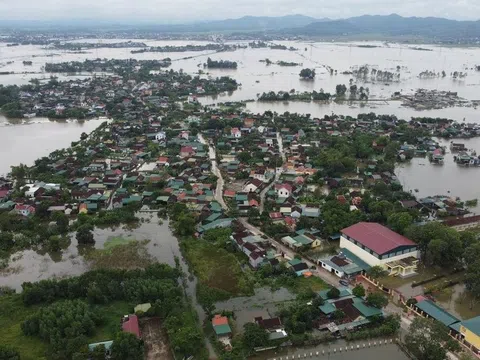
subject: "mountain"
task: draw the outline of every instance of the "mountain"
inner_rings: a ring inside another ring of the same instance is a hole
[[[62,28],[72,26],[79,29],[82,28],[90,29],[95,28],[132,28],[162,32],[180,33],[185,32],[226,32],[239,31],[243,32],[250,31],[276,31],[282,29],[302,27],[312,23],[324,21],[330,19],[317,19],[312,17],[301,15],[286,15],[288,16],[275,17],[245,16],[241,18],[211,21],[207,21],[179,24],[162,24],[148,20],[140,21],[132,20],[128,21],[124,20],[119,20],[115,21],[109,20],[78,19],[76,20],[66,19],[46,21],[6,20],[0,20],[0,28],[19,28],[25,27],[30,29],[37,28],[51,28],[57,26]]]
[[[286,15],[288,16],[276,17],[266,17],[246,16],[236,19],[229,19],[217,21],[212,21],[200,23],[196,23],[191,25],[183,25],[185,26],[189,26],[196,31],[248,31],[253,30],[257,31],[266,30],[278,30],[287,28],[302,27],[315,22],[320,22],[323,20],[316,19],[308,16],[300,15]]]
[[[339,20],[335,20],[324,22],[315,22],[299,28],[285,30],[286,33],[298,35],[315,36],[355,36],[359,37],[367,35],[402,36],[411,37],[415,36],[432,39],[471,39],[480,38],[480,21],[460,21],[431,17],[422,18],[418,17],[403,17],[395,14],[385,16],[375,15],[367,15]]]

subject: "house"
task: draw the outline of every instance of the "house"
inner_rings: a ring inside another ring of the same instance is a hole
[[[370,266],[380,266],[389,271],[389,275],[397,275],[404,277],[414,275],[417,266],[419,255],[418,247],[414,242],[378,223],[361,222],[341,230],[340,245],[340,249],[345,249],[366,263]]]
[[[113,344],[113,341],[102,341],[104,342],[100,342],[89,344],[88,343],[88,348],[90,352],[94,351],[97,346],[99,346],[103,345],[105,348],[105,354],[108,356],[112,355],[111,354],[111,348]]]
[[[185,157],[189,157],[195,155],[195,151],[194,151],[192,146],[183,146],[181,149],[180,153],[180,157],[185,158]]]
[[[79,214],[87,214],[88,212],[88,208],[87,204],[83,203],[82,202],[79,206],[78,211]]]
[[[365,269],[350,259],[344,254],[340,252],[340,254],[317,260],[323,269],[334,274],[340,278],[349,278],[362,273]]]
[[[14,209],[16,213],[24,216],[27,217],[35,214],[35,207],[34,207],[30,205],[20,204],[16,204]]]
[[[257,325],[268,332],[270,342],[271,341],[276,340],[280,340],[284,339],[289,335],[285,331],[280,318],[276,317],[276,318],[263,319],[263,317],[257,317],[253,319]]]
[[[232,128],[231,131],[231,136],[236,139],[241,138],[241,130],[237,128]]]
[[[161,131],[156,134],[155,135],[155,140],[160,142],[161,141],[165,141],[166,139],[166,133],[163,131]]]
[[[468,229],[477,227],[480,223],[480,215],[473,215],[475,216],[460,217],[458,218],[448,219],[443,222],[444,224],[457,230],[458,231],[463,231]]]
[[[478,316],[465,321],[460,322],[459,333],[461,334],[464,345],[470,345],[471,350],[478,354],[480,353],[480,316]]]
[[[158,165],[163,166],[169,166],[169,161],[168,157],[166,157],[162,156],[158,158],[157,163]]]
[[[217,314],[213,317],[212,322],[212,326],[214,330],[216,336],[218,340],[223,343],[225,347],[231,347],[230,339],[232,336],[232,331],[229,325],[227,317]]]
[[[257,179],[251,179],[249,180],[248,180],[243,189],[243,191],[248,193],[255,192],[260,188],[262,187],[263,183],[261,180]]]
[[[268,182],[268,180],[266,177],[266,170],[262,168],[260,168],[251,172],[250,175],[252,177],[255,179],[261,180],[263,182]]]
[[[254,126],[255,122],[256,121],[252,118],[245,118],[244,121],[244,127],[248,128],[252,128]]]
[[[275,190],[278,197],[283,198],[287,198],[291,196],[293,189],[292,185],[285,183],[283,184],[276,184],[275,186]]]
[[[139,327],[138,318],[136,315],[125,315],[123,319],[122,320],[122,331],[131,333],[140,338],[141,336]]]

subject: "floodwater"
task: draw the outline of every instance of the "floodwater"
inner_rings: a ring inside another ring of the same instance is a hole
[[[319,345],[314,347],[286,347],[278,351],[271,350],[260,353],[250,358],[257,360],[268,360],[293,359],[317,359],[340,360],[369,359],[409,360],[409,359],[397,345],[388,340],[386,345],[383,340],[381,346],[378,339],[370,340],[370,347],[368,346],[369,340],[360,341],[348,343],[343,340],[339,340],[326,344]],[[345,352],[345,347],[349,348]],[[373,347],[374,340],[376,344]],[[359,349],[356,348],[359,344]],[[365,348],[363,347],[365,343]]]
[[[480,189],[477,185],[480,181],[480,167],[463,167],[459,166],[455,163],[453,158],[455,154],[452,154],[449,149],[450,140],[442,139],[436,139],[442,146],[447,146],[447,151],[444,161],[444,165],[434,165],[429,162],[428,157],[422,158],[416,157],[409,162],[398,165],[395,172],[406,191],[410,191],[419,198],[425,197],[431,195],[443,195],[459,197],[464,201],[473,199],[480,198]],[[457,139],[454,141],[464,143],[467,148],[480,152],[480,137],[468,139]],[[470,210],[478,214],[480,208],[478,206]]]
[[[104,120],[73,121],[65,122],[50,121],[45,118],[33,118],[21,125],[8,122],[6,118],[0,115],[0,176],[5,175],[10,171],[10,167],[22,163],[29,165],[33,165],[34,161],[42,156],[46,156],[53,151],[59,149],[69,147],[73,141],[78,141],[82,132],[89,133],[99,126]]]
[[[307,113],[319,117],[332,113],[355,116],[360,113],[371,112],[382,114],[392,114],[405,119],[417,116],[446,117],[461,121],[476,122],[480,111],[471,107],[455,107],[438,110],[418,111],[401,106],[399,101],[386,101],[395,91],[412,92],[419,88],[457,91],[459,95],[469,100],[479,100],[480,72],[473,70],[480,57],[480,48],[445,47],[429,45],[417,46],[431,51],[415,50],[413,45],[375,42],[333,43],[284,41],[275,41],[288,47],[293,46],[297,51],[262,49],[241,49],[230,52],[214,53],[210,51],[198,52],[154,53],[130,54],[131,49],[94,49],[79,53],[56,50],[34,45],[11,47],[0,43],[0,71],[15,71],[14,75],[0,76],[0,84],[25,84],[32,78],[48,79],[50,75],[43,72],[45,62],[79,61],[95,58],[119,58],[158,59],[169,57],[173,60],[171,68],[193,74],[202,70],[214,77],[227,75],[236,79],[241,85],[237,91],[213,97],[204,97],[199,100],[206,105],[226,101],[253,100],[262,92],[283,90],[310,91],[323,89],[334,94],[336,84],[348,84],[351,76],[340,73],[365,64],[380,70],[400,72],[400,81],[388,84],[380,81],[372,82],[357,82],[358,86],[369,87],[371,99],[378,99],[364,103],[282,102],[248,102],[246,108],[254,113],[262,113],[266,111]],[[76,124],[52,123],[48,128],[45,124],[3,128],[0,140],[0,152],[14,155],[2,158],[0,165],[0,174],[7,172],[11,166],[23,162],[31,163],[36,158],[56,148],[68,145],[72,140],[76,140],[82,131],[79,126],[90,126],[94,123]],[[407,189],[418,189],[421,197],[451,190],[451,194],[467,200],[478,196],[476,169],[459,169],[449,161],[447,154],[446,164],[441,168],[426,163],[423,167],[424,159],[414,159],[410,165],[403,165],[398,170],[402,182]],[[207,56],[217,61],[222,59],[236,61],[239,69],[203,69]],[[144,42],[149,46],[183,45],[192,44],[200,45],[209,43],[205,41],[169,41],[131,40]],[[315,68],[317,75],[314,81],[302,81],[298,75],[302,67]],[[426,70],[438,72],[445,70],[447,76],[430,79],[420,79],[417,74]],[[273,62],[282,61],[301,63],[299,67],[283,67],[273,64],[268,66],[262,61],[268,58]],[[81,42],[119,42],[128,40],[98,39],[82,39]],[[467,72],[467,76],[459,81],[449,75],[455,71]],[[90,74],[56,74],[62,80]],[[33,61],[32,66],[23,66],[23,60]],[[24,150],[26,142],[35,152]],[[337,75],[330,75],[330,68],[337,70]],[[359,47],[360,44],[376,46],[372,48]],[[35,74],[21,74],[28,71]],[[235,42],[243,45],[247,42]]]
[[[59,278],[81,274],[89,269],[89,265],[81,254],[83,249],[78,244],[72,233],[70,246],[61,252],[47,253],[43,251],[25,250],[12,255],[7,269],[0,278],[0,286],[9,286],[20,291],[22,283],[27,281],[32,282],[50,278]],[[102,249],[107,241],[113,237],[121,237],[126,239],[145,240],[150,240],[146,246],[149,255],[159,262],[175,266],[174,256],[182,258],[177,240],[170,230],[167,221],[160,225],[156,213],[137,215],[146,220],[133,229],[126,226],[112,228],[94,229],[95,248]]]
[[[237,331],[243,331],[243,327],[247,322],[252,322],[255,317],[260,317],[267,318],[274,317],[279,305],[283,304],[287,301],[295,300],[296,296],[284,288],[272,292],[269,288],[257,288],[253,296],[249,297],[238,297],[230,299],[226,301],[218,302],[215,305],[216,310],[220,311],[225,310],[235,312],[235,323]]]

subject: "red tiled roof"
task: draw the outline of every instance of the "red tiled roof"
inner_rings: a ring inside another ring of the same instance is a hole
[[[356,224],[341,230],[341,232],[380,255],[388,252],[401,246],[415,246],[416,244],[407,238],[377,223],[360,222]]]
[[[140,338],[140,331],[138,321],[138,319],[136,315],[129,315],[129,319],[122,324],[122,329],[124,332],[128,332],[133,334]]]
[[[227,197],[235,197],[235,193],[236,194],[234,190],[225,190],[224,192],[224,196]]]
[[[283,215],[279,212],[271,212],[269,215],[270,218],[273,219],[279,219],[283,218]]]
[[[219,314],[215,315],[213,319],[212,320],[212,324],[213,326],[224,325],[228,325],[228,318],[224,316],[218,315]]]

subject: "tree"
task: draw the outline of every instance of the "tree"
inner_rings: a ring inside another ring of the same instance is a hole
[[[391,229],[401,234],[403,234],[408,227],[413,223],[413,218],[409,213],[405,212],[400,212],[398,213],[392,213],[392,214],[388,216],[387,222]]]
[[[375,292],[369,294],[366,299],[366,303],[370,306],[372,306],[380,309],[384,307],[388,304],[388,299],[386,296],[379,292]]]
[[[269,337],[267,331],[261,328],[258,324],[252,323],[248,323],[244,325],[243,343],[246,348],[251,350],[257,347],[265,346],[268,342]]]
[[[438,222],[431,222],[420,226],[413,225],[408,227],[405,232],[405,236],[417,243],[423,260],[434,265],[445,266],[454,266],[459,262],[463,251],[461,246],[463,245],[458,232],[454,229],[446,226]],[[430,245],[431,241],[434,243]]]
[[[340,320],[344,318],[345,318],[346,315],[345,312],[339,309],[337,309],[331,315],[334,320]]]
[[[336,87],[336,93],[337,97],[342,97],[346,94],[347,88],[345,85],[339,84]]]
[[[57,228],[60,233],[63,234],[68,232],[69,220],[66,214],[62,212],[58,211],[55,211],[52,215],[52,219],[56,222]]]
[[[89,224],[84,224],[78,228],[76,235],[76,238],[79,244],[94,244],[95,242],[94,236],[92,230],[93,232],[93,226]]]
[[[314,69],[305,68],[300,71],[300,77],[303,79],[314,79],[316,74]]]
[[[420,317],[416,317],[410,326],[407,334],[405,338],[405,345],[408,351],[418,360],[447,360],[447,354],[446,349],[441,345],[449,341],[448,328],[440,322],[433,320]]]
[[[365,289],[362,284],[358,284],[358,285],[354,287],[352,291],[353,295],[354,295],[358,297],[364,297],[366,293]]]
[[[327,297],[330,299],[335,299],[339,298],[340,294],[340,292],[336,287],[332,287],[327,293]]]
[[[14,348],[7,345],[0,345],[0,360],[20,360],[20,356],[17,350]]]
[[[144,348],[143,341],[139,340],[135,335],[127,332],[118,332],[115,337],[111,349],[112,359],[117,360],[144,360]]]
[[[473,308],[474,304],[480,297],[480,259],[472,263],[468,263],[465,274],[465,282],[466,288],[471,295],[472,295],[472,299],[470,303],[470,308]]]

